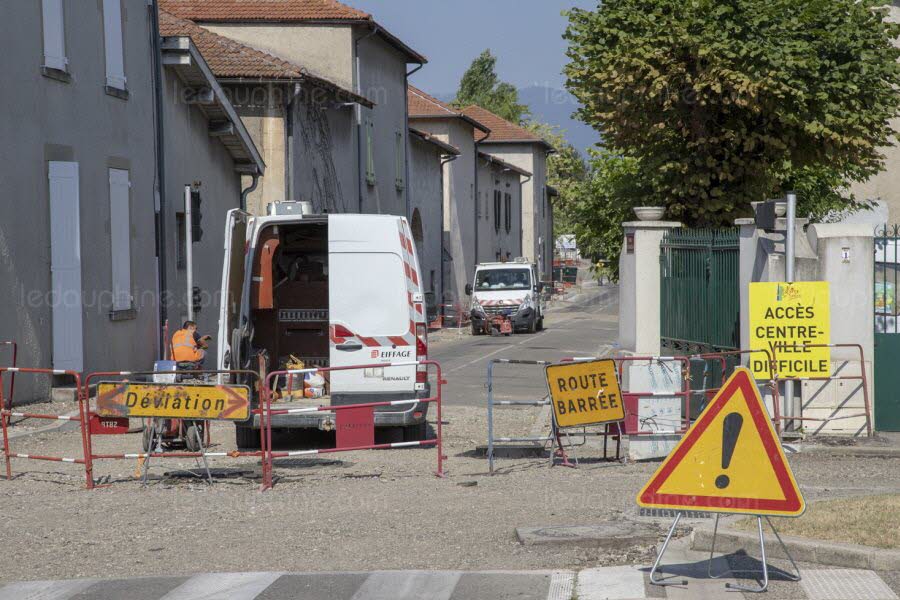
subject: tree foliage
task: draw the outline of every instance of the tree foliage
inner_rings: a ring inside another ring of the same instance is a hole
[[[805,206],[819,216],[853,203],[845,189],[850,182],[865,180],[884,166],[878,148],[890,145],[889,119],[898,116],[899,52],[892,42],[900,35],[900,26],[884,21],[883,0],[606,0],[594,11],[576,9],[569,12],[567,86],[581,102],[580,118],[596,128],[623,159],[599,158],[601,172],[626,166],[646,195],[642,204],[667,206],[669,216],[693,225],[719,225],[749,214],[749,203],[770,197],[793,185],[813,195]],[[603,194],[616,192],[607,184]]]
[[[583,256],[593,259],[602,258],[609,261],[612,279],[618,278],[618,261],[622,244],[622,222],[635,220],[632,207],[646,205],[646,196],[650,191],[645,180],[640,175],[640,165],[636,159],[627,157],[608,149],[592,151],[592,155],[588,163],[589,171],[579,188],[576,201],[567,207],[570,231],[575,234],[578,247]]]
[[[475,104],[480,106],[515,124],[522,124],[529,115],[528,106],[519,103],[518,89],[511,84],[500,81],[496,71],[496,64],[497,60],[488,49],[475,59],[462,77],[453,105],[460,108]]]
[[[557,189],[559,195],[554,201],[553,209],[554,235],[574,233],[572,210],[582,197],[585,181],[588,176],[588,167],[578,150],[567,141],[562,130],[557,127],[531,120],[525,127],[551,144],[556,151],[547,158],[547,183]]]

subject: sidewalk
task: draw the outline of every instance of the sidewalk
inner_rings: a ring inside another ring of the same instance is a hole
[[[441,571],[396,571],[328,573],[210,573],[184,577],[108,580],[90,579],[12,583],[0,588],[0,600],[35,598],[59,600],[113,600],[121,598],[159,600],[425,600],[634,600],[658,598],[705,600],[760,597],[754,594],[725,590],[726,577],[712,580],[707,577],[707,555],[673,544],[665,556],[664,576],[676,575],[675,579],[686,578],[690,583],[665,588],[649,584],[649,566],[625,566],[569,571],[499,571],[477,572]],[[770,598],[808,600],[896,600],[900,580],[896,573],[882,574],[864,570],[802,569],[803,579],[798,584],[779,577],[778,569],[770,569]],[[727,571],[730,562],[718,557],[712,564],[714,573]],[[759,569],[758,561],[745,558],[737,568]]]

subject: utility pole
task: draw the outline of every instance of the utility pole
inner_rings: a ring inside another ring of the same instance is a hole
[[[796,192],[788,192],[786,196],[786,216],[785,253],[786,264],[785,265],[785,277],[788,284],[794,283],[795,241]],[[785,382],[785,388],[784,415],[787,417],[794,417],[794,383],[791,379]],[[792,421],[786,422],[792,424]]]

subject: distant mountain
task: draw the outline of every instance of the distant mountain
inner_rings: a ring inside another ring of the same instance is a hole
[[[519,90],[520,102],[529,106],[534,119],[556,126],[563,130],[567,140],[586,157],[588,148],[593,148],[600,138],[598,133],[591,127],[571,116],[580,107],[577,101],[568,91],[542,86],[532,86]]]
[[[556,126],[563,130],[566,139],[586,157],[588,148],[593,148],[599,138],[599,134],[591,127],[576,119],[572,116],[579,106],[578,102],[568,91],[544,86],[530,86],[519,90],[520,102],[529,106],[534,119]],[[455,96],[455,92],[435,94],[438,99],[445,102],[451,102]]]

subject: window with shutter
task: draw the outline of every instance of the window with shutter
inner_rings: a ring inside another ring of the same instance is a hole
[[[105,49],[106,67],[106,85],[115,89],[126,90],[126,80],[124,66],[124,56],[121,0],[103,0],[103,14]]]
[[[505,195],[505,229],[507,234],[511,232],[512,224],[512,213],[511,194],[507,193]]]
[[[501,215],[501,192],[498,190],[494,190],[494,226],[495,232],[499,233],[500,229]]]
[[[62,71],[66,71],[68,62],[65,52],[65,45],[63,0],[42,0],[42,14],[44,61],[44,67]]]
[[[113,310],[117,311],[128,310],[132,308],[130,235],[130,185],[129,174],[128,170],[109,169],[110,227],[110,240],[111,250]]]
[[[48,166],[49,176],[51,275],[52,295],[52,364],[54,369],[69,369],[79,372],[83,371],[82,270],[81,265],[79,163],[50,161]]]

